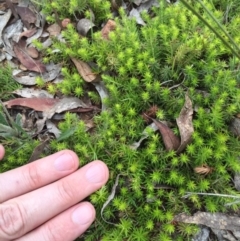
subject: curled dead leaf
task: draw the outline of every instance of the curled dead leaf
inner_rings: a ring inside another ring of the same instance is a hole
[[[180,133],[181,139],[181,143],[178,149],[177,148],[177,153],[178,153],[182,152],[191,141],[192,139],[192,134],[194,131],[192,120],[193,110],[192,102],[187,93],[186,92],[185,98],[185,102],[183,107],[182,108],[179,116],[176,120]]]
[[[204,164],[204,165],[197,167],[194,168],[195,173],[203,175],[207,175],[211,173],[213,173],[211,172],[215,169],[214,168],[207,166],[209,165]]]
[[[79,20],[77,24],[77,30],[79,34],[83,36],[88,36],[86,35],[90,32],[88,31],[92,29],[96,26],[95,25],[90,19],[82,18],[84,19]]]

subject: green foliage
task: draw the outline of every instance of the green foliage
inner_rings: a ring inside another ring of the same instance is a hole
[[[12,97],[13,97],[12,91],[13,91],[20,88],[21,85],[16,82],[12,76],[12,71],[10,67],[8,66],[1,66],[0,69],[0,84],[1,88],[0,89],[0,93],[1,99],[2,101],[7,100]]]
[[[22,165],[26,163],[29,158],[31,153],[33,149],[38,143],[37,141],[32,142],[30,136],[22,127],[21,122],[22,118],[21,114],[17,114],[15,118],[10,117],[9,113],[3,105],[0,105],[0,143],[3,144],[6,150],[6,155],[4,155],[8,157],[7,161],[5,158],[1,163],[0,168],[0,173],[17,167]]]
[[[190,213],[198,209],[205,210],[210,212],[225,211],[225,204],[231,200],[218,197],[192,195],[187,199],[182,198],[186,191],[238,194],[231,184],[231,177],[235,171],[240,171],[238,158],[240,147],[239,142],[227,128],[232,117],[240,111],[240,77],[238,69],[239,61],[223,43],[190,11],[181,4],[171,5],[162,0],[159,7],[153,9],[151,19],[147,13],[141,14],[147,26],[139,27],[134,20],[125,16],[123,8],[119,10],[120,16],[115,19],[117,28],[109,34],[109,40],[103,39],[99,31],[94,32],[90,37],[79,38],[74,26],[69,24],[63,33],[66,43],[55,41],[52,48],[61,50],[57,53],[52,54],[49,48],[48,60],[61,61],[67,64],[62,70],[65,80],[56,87],[63,93],[82,97],[86,89],[94,102],[98,102],[95,92],[89,91],[93,86],[85,83],[74,68],[69,65],[72,57],[88,62],[94,62],[97,66],[96,72],[100,73],[109,93],[109,98],[104,102],[108,109],[94,117],[95,127],[91,133],[85,131],[85,122],[77,120],[76,115],[67,113],[65,120],[58,126],[64,134],[62,139],[50,141],[51,152],[67,148],[73,149],[79,156],[83,165],[95,159],[102,159],[110,168],[110,179],[107,186],[92,195],[89,199],[95,205],[97,212],[97,221],[81,240],[140,240],[166,241],[177,240],[190,240],[197,231],[195,225],[175,224],[173,220],[175,215],[183,211]],[[176,120],[184,103],[187,90],[195,108],[193,119],[194,131],[191,143],[180,155],[173,151],[166,151],[161,136],[149,130],[149,136],[136,151],[129,146],[141,138],[146,124],[141,114],[154,105],[158,105],[157,118],[172,122],[174,132],[179,135]],[[103,204],[109,195],[118,173],[127,174],[120,177],[118,189],[113,200],[104,211],[104,218],[117,225],[106,224],[102,219],[100,213]],[[229,29],[236,44],[240,43],[235,19],[239,22],[240,9],[229,17],[225,28]],[[223,19],[227,1],[213,1],[216,5],[203,1],[216,18]],[[200,5],[193,1],[192,6],[215,27],[216,23],[212,20]],[[194,172],[194,168],[205,165],[213,168],[212,173],[201,175]],[[87,1],[88,6],[100,10],[99,1]],[[98,18],[99,23],[111,12],[106,10],[105,14]],[[51,1],[45,10],[52,13]],[[62,8],[58,13],[62,18],[66,17]],[[66,13],[70,14],[72,1],[70,1]],[[169,185],[171,189],[161,188],[161,185]],[[23,158],[26,154],[17,152]],[[102,1],[106,6],[109,1]]]
[[[103,1],[99,0],[71,0],[66,3],[66,1],[64,0],[42,0],[38,2],[37,1],[33,1],[34,3],[38,5],[42,8],[43,12],[46,16],[47,21],[52,22],[62,20],[66,18],[75,19],[79,19],[84,17],[92,20],[93,19],[93,15],[94,13],[96,20],[96,24],[100,21],[102,21],[108,17],[111,17],[111,13],[110,15],[109,12],[111,5],[110,1],[106,0]]]

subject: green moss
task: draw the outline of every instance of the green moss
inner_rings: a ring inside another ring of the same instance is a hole
[[[231,178],[235,171],[240,171],[238,158],[240,147],[239,142],[227,128],[232,117],[240,111],[240,98],[238,66],[239,62],[216,36],[194,15],[181,4],[169,5],[160,0],[160,7],[153,10],[153,17],[142,14],[147,26],[139,27],[134,21],[127,18],[120,8],[120,18],[115,19],[117,26],[116,30],[111,32],[108,40],[103,39],[99,31],[86,38],[76,38],[76,29],[70,24],[63,34],[66,40],[66,44],[55,42],[53,48],[61,51],[53,55],[49,54],[48,58],[55,61],[64,60],[67,66],[63,70],[65,80],[57,87],[62,93],[81,96],[81,90],[85,90],[89,87],[77,74],[76,70],[70,65],[70,58],[75,58],[96,63],[105,85],[110,93],[106,102],[107,110],[94,117],[96,127],[92,133],[86,132],[84,123],[78,120],[76,115],[67,113],[65,122],[60,123],[59,128],[63,131],[74,127],[76,130],[72,136],[62,141],[53,140],[50,144],[52,153],[69,147],[78,154],[83,165],[95,159],[102,159],[110,168],[110,179],[107,185],[88,198],[95,205],[97,212],[97,220],[88,232],[83,236],[82,240],[139,240],[191,240],[191,236],[198,231],[194,225],[174,224],[173,216],[183,211],[190,213],[200,209],[211,212],[226,211],[225,204],[231,201],[227,198],[192,195],[187,199],[182,198],[186,191],[238,194],[231,183]],[[158,105],[157,117],[172,122],[174,131],[178,133],[175,119],[179,116],[187,90],[196,110],[193,117],[194,132],[192,143],[180,154],[166,151],[160,135],[149,131],[149,136],[136,151],[129,146],[140,139],[146,126],[141,114],[153,105]],[[104,211],[104,218],[117,225],[105,224],[100,215],[101,206],[107,200],[118,173],[126,174],[121,177],[115,198]],[[215,169],[208,175],[195,174],[194,168],[205,164]],[[216,6],[207,5],[216,17],[222,19],[225,13],[220,10],[226,5]],[[229,20],[226,27],[231,30],[236,29],[237,12]],[[203,17],[208,18],[207,14],[198,3],[192,5],[202,13]],[[237,31],[231,31],[236,43],[240,43]],[[173,189],[163,189],[160,185],[169,185]],[[26,155],[22,153],[22,159]],[[89,1],[89,5],[94,1]]]

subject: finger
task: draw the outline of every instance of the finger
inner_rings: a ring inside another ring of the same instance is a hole
[[[69,150],[64,150],[26,165],[4,173],[0,175],[0,203],[10,199],[29,192],[53,182],[73,172],[77,169],[79,165],[79,161],[77,155],[73,152]]]
[[[14,241],[30,241],[34,240],[49,241],[73,241],[83,233],[84,233],[94,220],[95,218],[95,208],[89,203],[85,202],[75,206],[60,214],[55,217],[29,233],[20,238]]]
[[[5,152],[5,150],[3,146],[1,144],[0,146],[0,160],[2,160],[4,156]]]
[[[0,240],[11,240],[22,236],[26,233],[34,229],[52,218],[85,198],[105,184],[109,175],[106,165],[100,161],[95,161],[83,167],[77,171],[49,185],[21,196],[8,201],[0,205]]]

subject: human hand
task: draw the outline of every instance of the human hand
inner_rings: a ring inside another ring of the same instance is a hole
[[[72,241],[82,234],[91,224],[95,218],[95,208],[88,202],[77,203],[97,190],[107,182],[109,174],[108,169],[104,163],[100,161],[94,161],[77,170],[79,163],[78,158],[74,152],[68,150],[64,150],[26,165],[4,173],[0,174],[0,241],[8,241],[12,240],[19,241]],[[0,161],[4,155],[4,149],[0,144]]]

